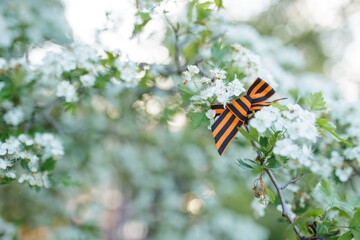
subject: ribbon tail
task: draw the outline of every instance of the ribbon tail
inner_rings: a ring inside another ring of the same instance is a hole
[[[238,131],[238,127],[242,126],[243,122],[238,119],[234,114],[229,111],[229,109],[225,109],[225,110],[220,116],[213,124],[211,127],[216,147],[218,152],[221,157],[232,140],[236,135]]]

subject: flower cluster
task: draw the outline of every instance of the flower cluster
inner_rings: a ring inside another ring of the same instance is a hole
[[[288,104],[285,106],[281,106],[283,110],[273,106],[266,107],[256,113],[254,118],[250,122],[250,126],[254,127],[259,133],[263,133],[270,128],[273,132],[282,131],[283,137],[277,141],[273,150],[274,154],[290,158],[289,165],[290,168],[296,168],[302,166],[311,167],[313,155],[309,143],[315,143],[318,135],[318,132],[315,124],[316,120],[315,114],[303,109],[298,104]]]
[[[203,76],[201,77],[196,77],[199,72],[198,66],[193,65],[188,66],[188,71],[183,72],[183,77],[185,81],[184,84],[188,84],[193,89],[198,91],[196,95],[191,98],[192,102],[192,107],[196,109],[201,106],[210,106],[211,103],[217,102],[223,104],[224,106],[232,100],[241,95],[245,90],[243,83],[239,79],[235,78],[231,80],[226,79],[226,71],[222,69],[216,69],[210,70],[211,75],[212,79]],[[209,112],[207,115],[211,120],[214,114]]]
[[[34,138],[24,134],[21,134],[17,137],[12,136],[0,144],[0,178],[16,179],[19,174],[19,170],[15,167],[19,162],[27,172],[21,174],[18,178],[19,183],[27,182],[32,186],[45,187],[49,187],[49,183],[46,170],[42,166],[47,160],[51,159],[57,161],[64,153],[62,143],[53,134],[47,133],[36,133]]]
[[[253,80],[260,76],[261,76],[272,86],[276,88],[278,84],[273,80],[273,76],[262,66],[261,62],[260,57],[241,45],[237,43],[232,45],[233,51],[231,57],[234,62],[233,65],[237,71],[241,72],[245,75],[243,81],[249,84],[251,84]]]
[[[60,52],[49,51],[42,60],[43,63],[36,67],[36,72],[39,72],[40,78],[39,83],[43,88],[56,89],[56,96],[62,98],[67,102],[76,102],[79,98],[79,89],[82,87],[87,88],[96,87],[97,80],[99,77],[113,83],[122,83],[121,86],[129,87],[133,87],[137,86],[140,79],[135,76],[139,66],[135,63],[130,61],[123,61],[119,56],[115,56],[109,53],[108,58],[102,58],[95,49],[88,45],[84,44],[74,44],[69,48],[62,48]]]
[[[36,0],[31,3],[29,2],[17,0],[7,2],[3,2],[0,7],[0,31],[3,36],[0,41],[0,48],[11,49],[12,46],[21,42],[25,42],[39,44],[49,39],[53,39],[58,42],[63,42],[67,40],[62,33],[66,32],[70,32],[64,15],[61,10],[62,8],[61,4],[45,4],[40,0]],[[53,27],[58,31],[49,31],[49,26]],[[13,50],[19,51],[20,46],[18,46]],[[42,6],[42,11],[40,11],[38,6]],[[10,52],[6,52],[7,55]]]

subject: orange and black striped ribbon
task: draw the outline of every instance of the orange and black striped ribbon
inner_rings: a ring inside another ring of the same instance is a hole
[[[247,116],[253,113],[253,111],[258,111],[264,107],[270,105],[272,102],[264,102],[275,94],[275,90],[268,84],[264,80],[257,78],[252,84],[249,88],[244,96],[237,99],[226,105],[225,109],[223,104],[217,104],[211,105],[211,108],[216,111],[216,116],[219,116],[212,125],[211,128],[217,149],[221,157],[227,147],[238,132],[238,127],[242,127],[244,123]],[[278,99],[277,101],[282,99]]]

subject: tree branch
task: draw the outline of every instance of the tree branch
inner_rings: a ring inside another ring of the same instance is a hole
[[[294,222],[292,218],[291,218],[287,209],[285,199],[283,195],[282,189],[283,189],[276,179],[275,177],[269,169],[265,168],[265,170],[267,174],[272,182],[276,189],[281,203],[282,209],[282,216],[286,218],[291,225]],[[298,237],[302,240],[308,239],[300,232],[300,231],[298,227],[295,225],[293,228]],[[257,160],[259,160],[262,166],[264,161],[261,156],[260,153],[257,152],[258,155]],[[251,144],[254,146],[252,147],[257,147],[257,145],[255,141],[251,141]],[[245,123],[245,127],[248,132],[249,130],[247,123],[246,125]],[[290,184],[291,180],[290,182],[284,185],[285,187]]]
[[[176,72],[181,75],[180,55],[180,49],[181,51],[179,44],[179,29],[180,27],[178,23],[177,22],[176,26],[173,24],[171,22],[165,14],[165,18],[168,24],[169,24],[173,31],[175,36],[174,43],[175,52],[174,57],[174,61],[176,68]]]
[[[209,74],[203,69],[202,68],[199,64],[201,61],[202,63],[202,59],[201,59],[197,61],[196,60],[195,64],[198,68],[201,74],[206,77],[210,79],[211,79],[212,83],[214,81],[214,77],[213,77]]]
[[[35,124],[43,118],[45,118],[45,116],[49,116],[49,114],[51,111],[58,103],[60,101],[59,98],[56,98],[45,106],[43,111],[40,113],[35,115],[31,121],[31,122],[24,126],[24,131],[26,132],[32,128]]]
[[[305,174],[301,173],[297,178],[291,180],[281,187],[281,189],[284,189],[289,185],[296,182],[297,181],[301,179],[301,177]]]
[[[291,218],[287,209],[285,200],[283,194],[281,186],[278,182],[275,177],[269,169],[265,168],[265,170],[272,182],[276,189],[279,196],[282,208],[282,216],[286,218],[290,223],[293,223],[293,219]],[[295,225],[293,228],[296,233],[301,240],[306,239],[306,237],[300,232],[299,228]]]

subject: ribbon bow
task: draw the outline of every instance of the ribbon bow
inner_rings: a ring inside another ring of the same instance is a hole
[[[239,98],[226,105],[225,109],[223,104],[215,104],[211,105],[211,108],[216,111],[216,116],[219,116],[217,120],[212,124],[211,128],[217,149],[221,157],[227,147],[238,132],[238,128],[242,127],[244,123],[247,116],[254,112],[261,110],[265,106],[271,105],[271,102],[264,102],[275,94],[275,90],[268,84],[264,80],[257,78],[248,89],[245,96]],[[273,102],[280,100],[282,99],[278,99]]]

